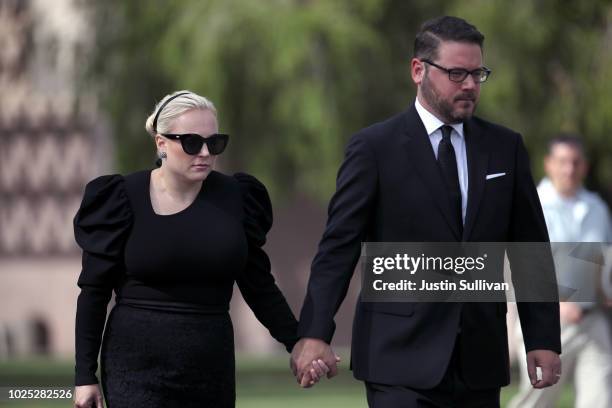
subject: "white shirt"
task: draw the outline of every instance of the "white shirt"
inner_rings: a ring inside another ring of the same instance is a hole
[[[597,194],[582,188],[577,191],[575,197],[565,198],[558,193],[549,179],[545,177],[537,187],[538,193],[542,206],[551,242],[594,242],[609,243],[612,239],[612,228],[608,209],[605,203]]]
[[[461,192],[462,208],[462,218],[464,225],[467,210],[468,176],[467,159],[463,123],[455,123],[453,124],[447,124],[453,128],[451,135],[451,140],[456,156],[459,184]],[[420,118],[424,125],[430,140],[434,154],[437,160],[438,146],[442,138],[441,126],[446,124],[443,122],[421,105],[417,98],[415,102],[415,106]]]
[[[612,239],[612,226],[607,206],[597,194],[582,188],[577,191],[574,197],[567,198],[560,195],[548,178],[544,178],[538,186],[537,190],[542,206],[551,243],[560,242],[567,242],[571,243],[582,242],[611,243]],[[598,281],[598,275],[601,269],[597,264],[590,263],[568,257],[555,261],[558,281],[560,285],[564,285],[578,290],[578,298],[585,299],[596,299]],[[579,302],[584,309],[593,307],[596,303],[590,302]],[[604,283],[603,287],[605,292],[609,291]],[[602,278],[605,283],[607,275]]]

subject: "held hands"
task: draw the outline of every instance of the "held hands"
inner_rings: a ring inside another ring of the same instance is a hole
[[[89,385],[75,386],[74,408],[104,408],[103,403],[102,394],[100,388],[98,384],[93,384]]]
[[[295,344],[290,360],[290,366],[295,377],[300,386],[304,388],[309,388],[319,381],[319,379],[325,375],[329,378],[333,377],[338,374],[337,364],[340,360],[340,357],[336,355],[328,344],[322,340],[313,338],[302,338]]]
[[[558,354],[549,350],[533,350],[527,353],[527,364],[528,374],[533,388],[540,389],[548,387],[557,383],[561,376],[561,362]],[[538,378],[537,373],[537,367],[541,367],[541,378]]]

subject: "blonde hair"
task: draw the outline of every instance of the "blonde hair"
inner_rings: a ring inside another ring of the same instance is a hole
[[[187,90],[181,90],[165,96],[156,106],[145,122],[145,130],[153,137],[159,133],[168,133],[174,119],[186,112],[193,109],[210,110],[216,116],[217,112],[212,102],[204,97]],[[158,115],[156,127],[153,125],[157,114]],[[157,111],[161,108],[161,112]],[[170,101],[166,104],[169,99]],[[179,96],[176,95],[183,94]]]

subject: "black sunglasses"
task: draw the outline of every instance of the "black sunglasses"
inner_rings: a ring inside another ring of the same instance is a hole
[[[225,134],[214,134],[207,137],[204,137],[198,134],[160,134],[163,136],[175,140],[180,140],[184,152],[190,155],[195,155],[200,152],[204,144],[206,144],[208,150],[211,155],[220,155],[225,149],[229,140],[229,135]]]
[[[476,83],[482,83],[486,81],[491,74],[491,70],[486,67],[478,68],[474,70],[470,71],[462,68],[446,68],[432,62],[426,59],[422,59],[422,61],[439,69],[443,71],[447,72],[448,76],[451,81],[461,83],[466,79],[468,75],[471,75]]]

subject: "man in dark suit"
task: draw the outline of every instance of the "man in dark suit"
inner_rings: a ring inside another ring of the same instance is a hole
[[[337,180],[337,190],[330,203],[327,226],[314,261],[299,326],[300,340],[293,351],[291,363],[298,380],[307,386],[310,363],[320,357],[331,369],[330,376],[336,373],[335,358],[329,345],[335,329],[334,316],[344,298],[359,256],[362,242],[548,242],[548,236],[541,208],[530,171],[527,153],[519,133],[472,116],[479,99],[480,88],[490,72],[482,63],[483,35],[466,21],[453,17],[440,17],[424,23],[416,37],[410,75],[417,86],[417,100],[407,111],[358,132],[350,140]],[[509,384],[509,371],[505,303],[416,303],[360,302],[356,306],[352,342],[351,363],[355,378],[365,382],[368,401],[371,407],[498,407],[500,387]],[[529,375],[534,388],[543,388],[556,383],[560,374],[560,337],[558,304],[553,302],[518,303],[527,352]],[[536,373],[536,367],[541,367],[541,378]]]

